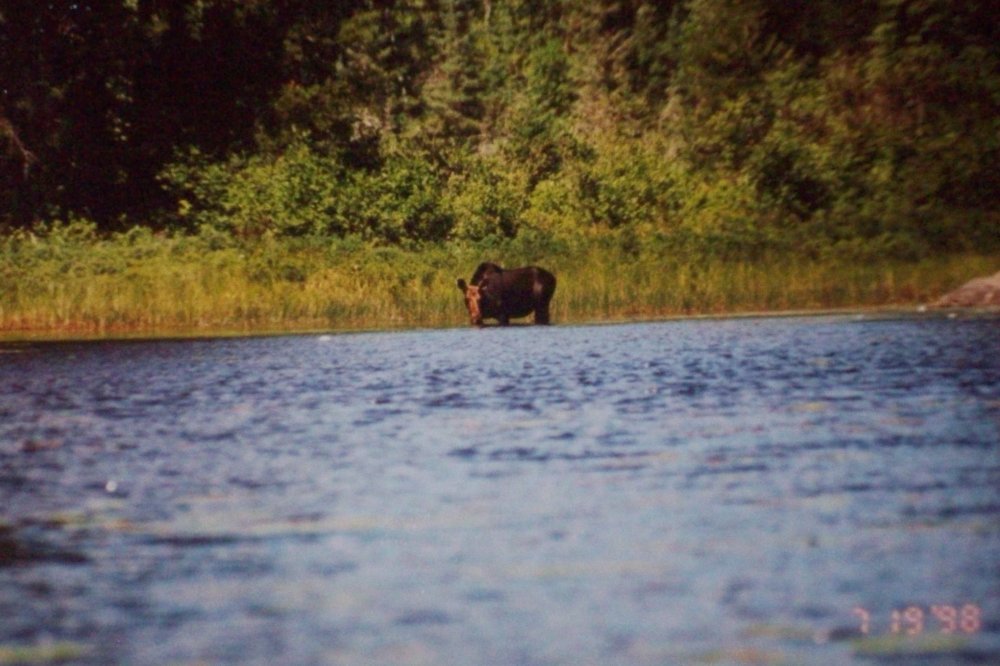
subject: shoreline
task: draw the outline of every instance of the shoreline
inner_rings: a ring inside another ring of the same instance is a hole
[[[673,253],[667,244],[650,241],[631,251],[615,237],[599,237],[561,248],[534,248],[512,241],[502,247],[431,246],[411,249],[332,245],[322,239],[251,244],[243,248],[213,248],[194,238],[143,236],[137,239],[44,239],[36,243],[20,240],[8,246],[0,277],[0,340],[78,340],[194,338],[459,327],[468,325],[466,312],[456,289],[456,277],[466,276],[483,258],[508,266],[543,265],[559,278],[551,315],[555,323],[608,323],[703,317],[768,316],[918,310],[976,276],[995,273],[1000,263],[1000,253],[946,253],[915,259],[846,256],[804,257],[787,250],[750,258]]]
[[[389,333],[466,328],[476,330],[463,321],[438,325],[415,323],[384,324],[380,326],[362,325],[322,326],[315,323],[285,326],[249,326],[238,328],[212,327],[111,328],[103,330],[82,330],[78,328],[46,328],[11,330],[0,330],[0,346],[35,343],[178,341],[321,335],[341,335],[371,333]],[[556,321],[552,326],[604,326],[666,322],[796,318],[837,318],[893,320],[898,319],[942,319],[1000,317],[1000,307],[965,307],[947,308],[922,305],[905,305],[862,306],[829,308],[718,312],[626,317],[584,318]],[[512,328],[531,326],[530,319],[512,323]],[[498,328],[494,323],[484,328]]]

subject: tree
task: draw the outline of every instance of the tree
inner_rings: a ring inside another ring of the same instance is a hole
[[[92,217],[108,229],[124,217],[140,222],[168,202],[156,180],[157,173],[182,145],[195,145],[218,155],[239,147],[252,147],[260,106],[272,95],[280,76],[281,21],[280,2],[263,2],[153,0],[141,3],[130,0],[102,2],[9,0],[0,14],[0,80],[3,84],[0,108],[24,145],[30,145],[39,162],[28,179],[3,181],[4,225],[24,225],[40,217],[73,213]]]

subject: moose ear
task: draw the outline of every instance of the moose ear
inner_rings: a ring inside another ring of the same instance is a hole
[[[458,288],[462,291],[466,291],[467,287],[466,281],[463,279],[459,279],[458,278],[457,283]]]

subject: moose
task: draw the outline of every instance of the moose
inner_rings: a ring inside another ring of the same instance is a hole
[[[479,264],[468,285],[464,279],[457,279],[457,286],[463,293],[471,324],[475,326],[482,326],[486,318],[496,319],[501,326],[507,326],[512,318],[524,317],[534,312],[534,324],[545,325],[550,323],[549,305],[556,287],[556,277],[545,269],[535,266],[507,269],[489,261]]]

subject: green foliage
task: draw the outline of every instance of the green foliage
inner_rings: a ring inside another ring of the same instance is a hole
[[[700,115],[717,107],[718,103],[740,96],[753,89],[764,71],[781,58],[785,49],[777,36],[766,29],[767,0],[692,0],[686,4],[687,17],[679,26],[679,68],[677,79],[683,95],[699,107],[695,112]]]
[[[554,176],[539,183],[533,190],[524,218],[529,226],[558,233],[564,236],[622,227],[632,227],[639,230],[653,228],[669,228],[676,225],[675,213],[679,203],[675,196],[683,173],[672,160],[664,159],[670,148],[657,135],[649,135],[639,140],[627,136],[591,137],[589,154],[574,161]]]
[[[361,173],[353,180],[346,204],[345,216],[353,221],[353,231],[370,240],[381,242],[396,243],[442,240],[449,235],[453,224],[452,218],[442,201],[442,184],[436,173],[426,160],[398,153],[387,158],[382,169],[374,173]]]
[[[278,156],[259,155],[248,158],[234,158],[226,163],[200,163],[198,154],[165,170],[162,180],[180,193],[177,216],[183,219],[190,217],[194,226],[202,225],[242,238],[320,235],[343,237],[353,235],[375,242],[392,243],[440,240],[448,236],[453,225],[451,217],[442,200],[442,182],[427,160],[405,155],[400,151],[386,158],[379,171],[348,170],[338,160],[318,154],[303,142],[292,145]]]
[[[341,210],[343,206],[341,183],[346,180],[345,171],[337,161],[317,155],[303,143],[297,143],[278,156],[259,155],[248,158],[235,157],[224,163],[206,162],[195,150],[184,160],[172,164],[161,176],[166,185],[177,192],[178,208],[175,215],[190,228],[205,225],[241,238],[255,238],[266,234],[296,236],[319,233],[345,234],[351,231]]]
[[[0,102],[0,227],[38,230],[38,219],[93,219],[98,238],[148,220],[149,228],[185,235],[223,255],[248,244],[345,243],[412,248],[441,242],[481,248],[571,248],[612,237],[634,258],[650,246],[715,260],[746,261],[793,249],[814,260],[842,257],[917,261],[937,253],[1000,249],[1000,226],[995,205],[1000,188],[1000,43],[992,4],[983,0],[817,0],[803,3],[774,0],[543,0],[411,0],[310,3],[303,0],[183,0],[173,3],[15,3],[0,16],[0,80],[5,81]],[[308,280],[309,269],[262,254],[251,272],[262,285]],[[44,231],[53,249],[66,229]]]
[[[500,160],[481,158],[459,172],[453,173],[448,180],[444,195],[454,223],[451,237],[463,241],[480,241],[487,238],[508,238],[516,235],[524,213],[527,184],[518,172],[508,172]]]

